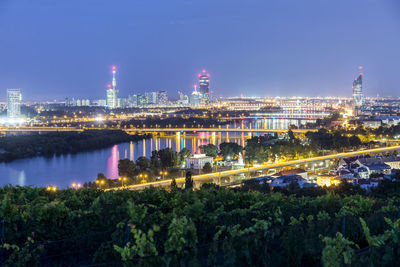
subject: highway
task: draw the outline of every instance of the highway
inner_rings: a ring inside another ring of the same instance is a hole
[[[400,151],[400,146],[393,146],[389,147],[370,149],[351,152],[340,153],[329,155],[297,160],[290,161],[278,163],[273,163],[260,166],[253,167],[235,170],[224,171],[192,176],[194,182],[198,181],[202,181],[223,177],[262,170],[291,166],[294,165],[311,163],[321,161],[350,157],[359,156],[365,154],[370,154],[395,151]],[[156,187],[161,186],[169,186],[172,181],[171,179],[167,180],[160,181],[128,186],[109,189],[107,190],[118,190],[125,189],[138,190],[146,188],[152,186]],[[177,184],[181,184],[185,182],[185,178],[181,177],[176,179]]]

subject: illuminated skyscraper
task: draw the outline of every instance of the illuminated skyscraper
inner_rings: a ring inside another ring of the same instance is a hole
[[[205,71],[207,70],[202,70],[202,72],[203,73],[199,74],[199,92],[201,95],[203,104],[208,104],[208,103],[210,99],[209,88],[210,88],[209,84],[210,80],[210,75]]]
[[[157,94],[157,101],[159,105],[167,105],[168,101],[168,96],[166,91],[158,91]]]
[[[202,97],[201,93],[197,91],[197,86],[195,83],[194,88],[194,89],[191,95],[190,96],[190,100],[189,98],[190,105],[194,106],[195,107],[199,107],[202,101]]]
[[[199,76],[199,90],[201,94],[209,94],[209,74],[206,73],[206,70],[203,70],[201,75],[200,73]]]
[[[114,65],[112,68],[113,79],[112,77],[112,85],[108,85],[107,93],[106,97],[107,107],[112,109],[118,107],[118,102],[116,84],[116,76],[115,78],[116,72],[116,68]]]
[[[20,117],[21,113],[21,102],[22,100],[21,89],[7,89],[7,103],[8,107],[7,112],[7,116],[10,118],[16,118]]]
[[[359,113],[363,104],[363,100],[362,87],[362,79],[363,73],[361,72],[362,68],[361,66],[359,67],[360,73],[358,77],[354,79],[352,88],[353,90],[353,99],[354,115],[359,115]]]

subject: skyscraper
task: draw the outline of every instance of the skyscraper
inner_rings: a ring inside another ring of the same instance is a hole
[[[112,68],[113,79],[112,77],[112,85],[108,85],[107,93],[106,97],[107,107],[113,109],[113,108],[117,108],[118,106],[117,92],[118,92],[116,88],[116,76],[115,78],[116,72],[116,68],[114,65]]]
[[[10,118],[16,118],[20,117],[21,113],[21,102],[22,100],[21,89],[7,89],[7,104],[8,102],[7,116]]]
[[[362,79],[363,73],[361,72],[362,68],[361,66],[359,67],[360,73],[358,77],[354,79],[352,88],[353,90],[353,99],[354,115],[359,115],[360,110],[363,104],[362,84]]]
[[[168,101],[168,96],[166,91],[158,91],[157,94],[157,100],[158,104],[163,105],[167,105]]]
[[[209,74],[205,72],[207,71],[203,69],[201,74],[199,74],[199,89],[200,93],[204,95],[205,94],[209,94]]]
[[[210,100],[209,87],[210,89],[209,82],[210,82],[209,77],[210,77],[206,70],[202,70],[202,72],[203,73],[199,74],[199,93],[201,94],[202,98],[202,103],[206,105],[209,101]]]

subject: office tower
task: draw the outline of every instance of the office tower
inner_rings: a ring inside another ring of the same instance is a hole
[[[363,75],[361,71],[363,67],[359,67],[360,73],[358,77],[354,79],[352,88],[353,90],[353,99],[354,115],[359,115],[359,113],[362,107],[363,103],[362,84],[362,77]]]
[[[21,102],[22,100],[21,89],[7,89],[7,105],[8,103],[7,116],[10,118],[16,118],[20,117],[21,113]]]
[[[206,95],[204,94],[209,94],[209,74],[206,73],[206,70],[203,70],[201,75],[200,73],[199,76],[199,90],[201,94]]]
[[[112,68],[112,76],[113,74],[112,81],[112,85],[108,85],[106,101],[107,101],[107,107],[112,109],[118,107],[118,102],[116,84],[116,76],[115,78],[116,72],[116,68],[114,65]]]
[[[156,92],[146,92],[145,95],[147,100],[147,104],[157,104],[157,97],[158,93]]]
[[[146,95],[142,95],[140,94],[138,95],[137,96],[137,106],[141,107],[147,105],[147,100],[145,96]]]
[[[167,92],[165,91],[158,91],[157,94],[157,103],[160,105],[167,105],[168,101],[168,99]]]
[[[138,96],[134,94],[135,95],[129,95],[128,98],[128,103],[129,107],[134,107],[138,106]]]
[[[194,85],[194,90],[190,96],[189,102],[191,106],[198,107],[199,107],[202,101],[202,95],[201,93],[197,91],[197,85]]]
[[[210,88],[209,83],[210,82],[209,77],[210,77],[206,70],[202,70],[202,72],[203,73],[199,74],[199,93],[201,94],[202,98],[202,104],[207,105],[210,99],[210,95],[209,88]]]

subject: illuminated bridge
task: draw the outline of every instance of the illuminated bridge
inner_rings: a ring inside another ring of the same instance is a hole
[[[128,133],[163,133],[161,132],[170,133],[197,132],[238,132],[261,133],[286,133],[289,129],[270,129],[258,128],[260,129],[252,128],[200,128],[136,128],[87,128],[65,127],[24,127],[0,127],[0,132],[6,133],[7,132],[66,132],[73,131],[96,130],[122,130]],[[318,131],[314,129],[291,129],[295,133],[305,133],[309,131]]]
[[[267,171],[271,169],[277,169],[292,166],[309,166],[312,171],[315,166],[323,166],[327,167],[331,164],[331,160],[350,157],[361,156],[367,154],[378,154],[397,151],[400,151],[400,146],[394,146],[390,147],[386,147],[364,150],[352,152],[348,152],[329,155],[310,158],[277,163],[274,163],[258,166],[240,169],[217,172],[191,176],[198,187],[201,183],[207,183],[212,182],[218,184],[223,184],[224,182],[222,178],[227,177],[231,177],[240,175],[249,178],[251,172],[262,171]],[[127,188],[133,190],[140,190],[152,186],[156,187],[161,186],[170,186],[172,179],[160,181],[128,186],[123,188],[114,188],[108,190],[117,190]],[[183,184],[185,181],[185,177],[175,179],[178,184]],[[227,183],[233,182],[232,179],[227,179]]]

